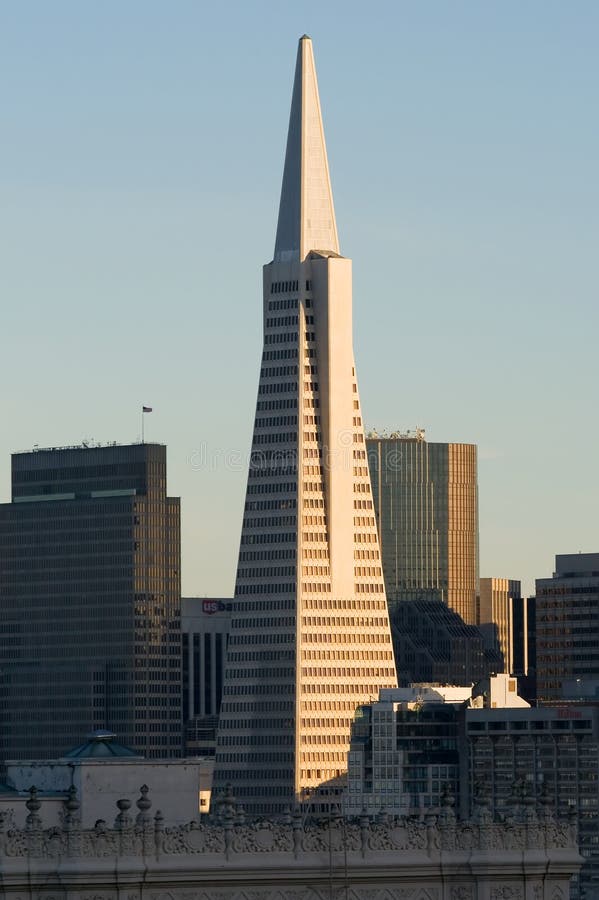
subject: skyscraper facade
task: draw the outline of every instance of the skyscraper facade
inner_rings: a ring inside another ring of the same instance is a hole
[[[381,546],[383,569],[388,600],[391,605],[404,599],[441,599],[468,624],[478,624],[477,604],[479,573],[478,527],[477,450],[476,445],[428,443],[420,429],[414,436],[395,434],[389,437],[369,436],[367,440],[368,459]]]
[[[166,757],[180,754],[182,739],[180,699],[180,500],[166,496],[166,447],[154,444],[61,448],[16,454],[12,458],[12,502],[0,505],[0,738],[2,759],[45,759],[59,756],[92,731],[105,728],[115,733],[121,742],[149,757]]]
[[[599,678],[599,553],[558,554],[555,559],[555,571],[552,578],[536,579],[536,678],[537,698],[541,701],[553,701],[561,699],[563,681],[567,679],[584,678],[591,680]]]
[[[218,793],[229,781],[248,814],[280,812],[293,802],[302,802],[322,784],[333,784],[345,774],[351,724],[356,707],[396,682],[394,662],[352,346],[351,261],[340,256],[311,41],[303,36],[298,49],[274,259],[264,267],[264,342],[217,745],[214,786]]]
[[[491,648],[499,651],[502,657],[502,671],[509,674],[516,673],[521,664],[522,644],[521,632],[523,627],[521,620],[523,612],[521,601],[521,581],[504,578],[480,578],[479,623],[487,644]]]

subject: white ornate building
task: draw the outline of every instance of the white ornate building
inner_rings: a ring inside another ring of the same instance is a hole
[[[532,807],[513,809],[510,824],[495,824],[483,799],[470,822],[457,822],[449,800],[437,816],[430,814],[424,819],[381,819],[372,824],[366,815],[351,822],[336,819],[322,825],[305,825],[299,812],[279,822],[263,821],[246,824],[231,795],[224,799],[219,824],[166,825],[160,812],[153,814],[148,788],[142,787],[134,817],[131,798],[117,800],[118,813],[113,824],[100,820],[90,829],[79,825],[79,803],[75,790],[70,791],[55,827],[42,828],[41,801],[33,788],[26,804],[29,812],[25,828],[14,828],[6,811],[0,817],[0,894],[4,900],[568,900],[569,881],[580,865],[574,825],[556,823],[549,812]]]

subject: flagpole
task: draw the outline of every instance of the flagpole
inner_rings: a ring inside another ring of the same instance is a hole
[[[142,444],[146,443],[145,442],[145,438],[144,421],[145,423],[144,416],[144,410],[142,405],[141,423],[142,425]]]

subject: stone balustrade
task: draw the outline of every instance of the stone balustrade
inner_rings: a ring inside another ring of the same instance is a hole
[[[152,815],[148,787],[141,788],[134,816],[130,798],[119,799],[114,824],[98,821],[93,829],[78,826],[78,801],[72,789],[66,797],[61,825],[43,830],[39,813],[41,801],[33,787],[26,805],[29,811],[25,828],[13,828],[6,813],[0,823],[0,883],[6,900],[251,900],[421,900],[567,900],[569,880],[580,868],[574,823],[556,823],[550,810],[521,805],[506,822],[495,822],[483,801],[478,805],[471,821],[457,821],[451,802],[423,819],[392,819],[383,813],[373,822],[365,815],[354,821],[332,817],[327,821],[309,824],[298,810],[281,820],[248,822],[230,796],[221,803],[219,821],[208,823],[193,821],[186,825],[168,826],[159,811]]]

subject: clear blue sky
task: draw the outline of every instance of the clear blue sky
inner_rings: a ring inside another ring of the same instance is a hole
[[[223,596],[232,592],[261,345],[261,266],[272,257],[296,44],[305,31],[314,41],[342,251],[354,260],[355,347],[365,422],[380,429],[425,426],[430,440],[476,442],[480,449],[481,574],[521,578],[530,590],[534,577],[551,573],[555,552],[599,551],[599,418],[597,414],[599,313],[599,5],[593,0],[472,2],[201,2],[0,0],[0,500],[9,500],[10,452],[79,442],[84,438],[124,442],[139,439],[142,402],[156,410],[146,418],[146,437],[169,445],[169,493],[182,496],[184,592]]]

